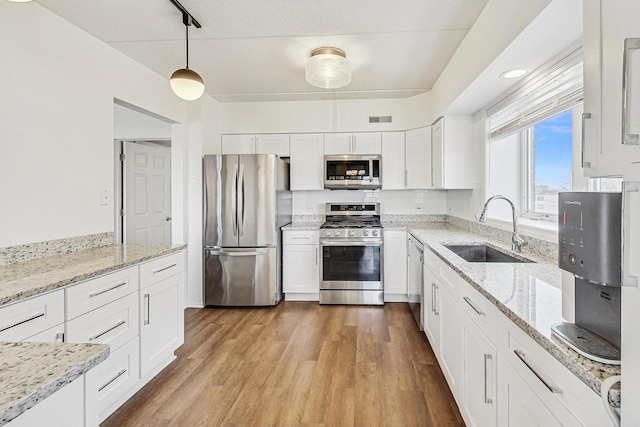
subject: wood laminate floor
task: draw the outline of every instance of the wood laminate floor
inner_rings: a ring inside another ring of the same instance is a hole
[[[274,308],[241,309],[211,308],[186,310],[185,344],[179,349],[175,361],[102,424],[103,427],[122,426],[445,426],[465,426],[428,342],[418,330],[407,304],[394,302],[381,307],[359,306],[328,306],[302,302],[283,302]]]

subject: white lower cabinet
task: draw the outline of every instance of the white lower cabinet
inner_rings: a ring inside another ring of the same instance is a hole
[[[308,300],[317,301],[319,298],[320,264],[319,232],[314,230],[285,230],[283,233],[283,291],[287,300]]]
[[[56,327],[64,323],[65,318],[64,309],[64,290],[57,290],[52,292],[37,296],[5,306],[0,309],[0,341],[22,341],[41,333],[51,328]]]
[[[498,392],[497,399],[499,402],[497,414],[497,425],[501,427],[524,427],[533,426],[547,427],[564,426],[546,406],[545,406],[531,389],[513,369],[505,359],[500,355],[498,355]],[[570,425],[580,425],[574,418]],[[494,423],[485,425],[496,425]]]
[[[384,299],[389,302],[396,301],[406,301],[407,289],[407,235],[405,230],[384,230],[383,266],[384,266],[383,278],[384,282]]]
[[[180,323],[179,312],[176,308],[176,302],[180,301],[183,287],[183,275],[176,275],[140,290],[140,357],[141,377],[143,378],[157,370],[160,366],[165,367],[169,360],[174,358],[174,352],[181,344],[179,334]]]
[[[85,426],[84,413],[85,400],[84,393],[84,387],[85,375],[64,386],[59,390],[5,425],[8,427],[33,427],[37,426],[56,427],[81,427]],[[86,427],[93,427],[98,424],[91,424]]]
[[[136,385],[140,378],[139,356],[140,346],[140,338],[136,337],[110,354],[109,358],[91,370],[86,375],[86,426],[96,426],[110,415],[137,390]]]
[[[457,403],[466,425],[476,427],[573,426],[602,427],[611,425],[598,394],[594,392],[525,332],[500,312],[496,306],[425,246],[424,254],[423,321],[424,331]]]
[[[461,401],[463,416],[467,425],[479,427],[496,425],[496,408],[498,399],[496,397],[496,382],[497,350],[495,345],[481,331],[466,313],[462,317],[462,370]]]

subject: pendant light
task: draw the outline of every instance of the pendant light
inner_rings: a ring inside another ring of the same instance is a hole
[[[186,29],[186,67],[176,70],[172,75],[170,81],[170,85],[174,93],[181,98],[189,101],[198,99],[203,95],[205,88],[204,82],[200,75],[189,68],[189,26],[194,25],[197,29],[202,27],[183,6],[176,0],[171,0],[175,7],[183,13],[183,23]]]
[[[334,89],[346,86],[351,82],[351,66],[343,50],[333,47],[321,47],[313,50],[309,59],[307,60],[305,68],[307,82],[312,86],[325,89]]]

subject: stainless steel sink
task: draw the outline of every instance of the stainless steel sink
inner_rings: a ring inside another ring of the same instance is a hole
[[[530,263],[534,262],[522,257],[523,258],[513,256],[486,244],[445,244],[444,246],[465,260],[465,261],[479,263]]]

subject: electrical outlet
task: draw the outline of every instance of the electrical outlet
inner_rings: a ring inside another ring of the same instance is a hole
[[[101,206],[107,206],[111,204],[111,191],[107,189],[104,189],[100,191],[100,202]]]

